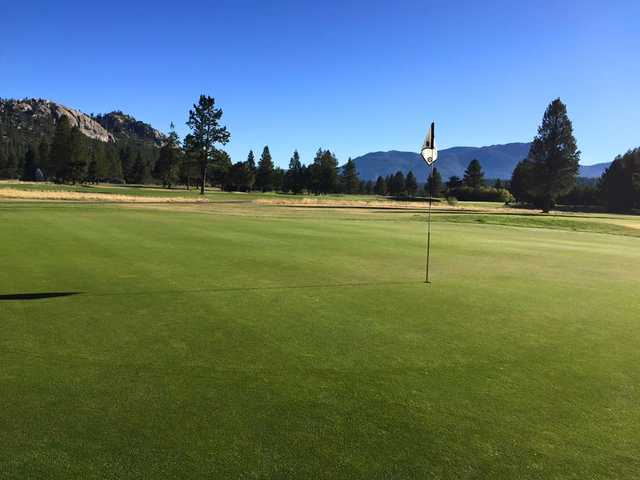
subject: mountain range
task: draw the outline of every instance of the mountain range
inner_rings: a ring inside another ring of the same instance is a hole
[[[482,147],[454,147],[440,150],[436,166],[445,180],[451,176],[462,177],[467,166],[471,160],[475,159],[479,160],[485,173],[485,178],[498,179],[510,179],[513,170],[518,162],[527,157],[531,143],[509,143]],[[361,179],[375,181],[378,176],[386,176],[401,170],[405,175],[411,170],[420,182],[425,182],[428,175],[428,167],[418,153],[392,150],[388,151],[371,152],[354,159],[358,173]],[[611,163],[607,162],[588,166],[580,166],[579,176],[588,178],[599,177]]]

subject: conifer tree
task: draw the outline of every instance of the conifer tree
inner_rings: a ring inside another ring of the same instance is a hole
[[[532,180],[529,193],[538,198],[543,212],[549,212],[559,196],[569,192],[574,185],[578,173],[580,153],[573,135],[572,123],[568,116],[565,104],[558,98],[551,102],[544,114],[542,123],[538,129],[538,133],[531,144],[528,159],[531,163],[531,170]]]
[[[378,195],[385,195],[387,191],[387,186],[384,177],[380,176],[378,176],[374,188],[374,193]]]
[[[360,183],[355,163],[350,157],[347,162],[342,169],[341,182],[345,193],[349,194],[353,194],[358,192]]]
[[[55,176],[58,181],[64,181],[68,176],[69,168],[69,164],[71,160],[71,128],[69,120],[67,116],[63,115],[57,122],[50,152],[51,168],[55,169]]]
[[[139,151],[136,155],[133,165],[132,173],[131,182],[137,184],[141,184],[145,182],[147,175],[147,165]]]
[[[73,184],[84,181],[87,173],[87,167],[89,162],[87,146],[87,139],[81,132],[78,126],[72,128],[70,136],[70,161],[68,167],[65,171],[68,175],[68,178]]]
[[[438,167],[434,167],[428,177],[425,185],[426,193],[432,197],[437,197],[441,195],[443,188],[443,184],[441,175],[437,168]]]
[[[396,196],[405,194],[405,179],[404,175],[401,171],[397,171],[390,179],[389,190],[391,194]]]
[[[164,145],[160,149],[157,160],[155,164],[153,173],[154,177],[161,181],[163,186],[169,188],[177,181],[178,172],[178,168],[180,160],[180,145],[179,138],[175,130],[173,123],[170,124],[170,132]]]
[[[27,181],[35,181],[36,177],[36,171],[38,167],[36,155],[36,152],[32,146],[29,146],[25,155],[23,165],[22,180]]]
[[[209,164],[213,161],[216,154],[215,144],[225,145],[230,140],[230,134],[225,126],[220,126],[220,120],[223,114],[222,109],[215,107],[215,101],[213,97],[201,95],[197,104],[193,104],[193,108],[189,112],[189,118],[186,124],[191,129],[191,133],[189,145],[191,151],[199,162],[201,181],[200,193],[204,196],[207,177],[207,171]]]
[[[464,185],[473,189],[477,190],[484,186],[484,173],[480,163],[477,159],[473,159],[468,165],[467,169],[465,171],[463,181]]]
[[[49,145],[46,139],[42,138],[38,146],[38,166],[45,176],[45,177],[51,174],[50,167],[50,156]]]
[[[255,184],[258,189],[264,192],[272,191],[274,186],[274,166],[268,146],[265,146],[258,164],[256,175],[256,180]]]
[[[416,195],[418,188],[417,180],[415,176],[412,171],[409,171],[406,177],[405,182],[405,187],[408,195],[412,197]]]
[[[621,156],[617,157],[602,175],[599,184],[603,202],[608,209],[616,211],[628,211],[634,208],[640,208],[640,148],[630,151]]]
[[[285,190],[297,194],[301,193],[304,187],[303,169],[298,151],[295,150],[289,164],[289,168],[285,176]]]
[[[531,170],[531,162],[526,159],[524,159],[517,164],[512,173],[510,184],[510,192],[518,203],[528,203],[534,201],[533,197],[529,193],[531,186],[532,179]]]

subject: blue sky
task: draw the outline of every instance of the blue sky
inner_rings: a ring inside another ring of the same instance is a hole
[[[91,114],[120,109],[165,131],[172,120],[184,135],[187,112],[200,93],[212,94],[225,111],[224,120],[233,135],[227,149],[235,161],[245,159],[249,148],[259,152],[268,143],[277,163],[286,166],[293,150],[298,148],[306,164],[319,146],[335,151],[341,161],[376,150],[418,150],[429,120],[437,121],[439,146],[476,146],[532,140],[547,103],[559,96],[567,103],[584,164],[607,161],[640,143],[640,1],[616,1],[383,1],[189,1],[14,1],[0,0],[0,97],[46,97]]]

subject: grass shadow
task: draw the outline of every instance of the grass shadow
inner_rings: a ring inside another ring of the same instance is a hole
[[[40,293],[30,293],[8,294],[4,294],[0,295],[0,301],[21,301],[38,300],[52,298],[62,297],[66,297],[80,294],[83,292],[42,292]]]

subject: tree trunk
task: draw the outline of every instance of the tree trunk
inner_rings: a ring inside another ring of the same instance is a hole
[[[205,194],[206,174],[207,170],[207,166],[206,161],[202,163],[201,169],[201,173],[202,181],[201,185],[200,194],[203,195]]]

